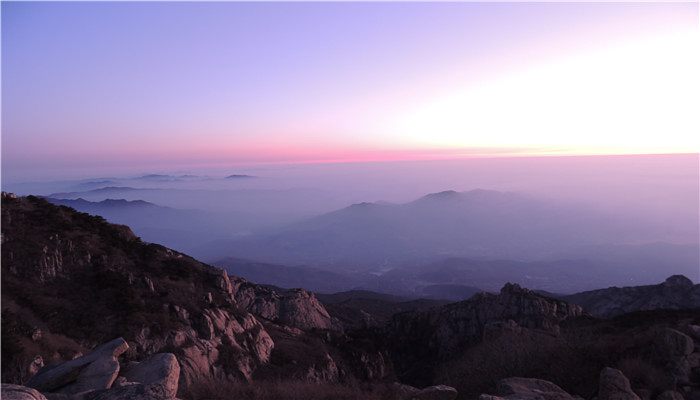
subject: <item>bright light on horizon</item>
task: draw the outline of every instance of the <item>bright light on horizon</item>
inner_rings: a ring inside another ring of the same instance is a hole
[[[463,86],[424,101],[400,114],[387,119],[385,128],[415,147],[440,148],[519,148],[523,153],[586,154],[691,153],[700,151],[700,73],[700,42],[697,30],[645,38],[563,58],[554,62],[534,66],[496,79]]]

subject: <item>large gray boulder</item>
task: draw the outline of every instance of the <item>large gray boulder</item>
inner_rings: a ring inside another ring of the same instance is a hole
[[[601,372],[599,382],[598,400],[640,400],[639,396],[633,392],[629,381],[620,370],[609,368],[604,368]]]
[[[180,366],[175,356],[170,353],[156,354],[144,361],[137,363],[133,363],[126,367],[122,374],[127,381],[139,383],[149,387],[150,392],[159,392],[163,398],[172,398],[176,396],[178,388],[178,383],[180,372]]]
[[[444,385],[438,385],[434,386],[427,387],[408,397],[412,400],[454,400],[457,396],[458,393],[456,389],[452,387]]]
[[[544,380],[539,379],[515,377],[500,380],[497,385],[497,393],[499,397],[507,399],[528,400],[573,400],[574,398],[554,383]]]
[[[45,367],[40,370],[27,382],[27,386],[45,392],[59,391],[69,394],[92,390],[106,389],[110,387],[118,375],[119,367],[117,357],[130,348],[124,338],[117,338],[96,348],[87,355],[57,365]]]
[[[692,353],[694,349],[694,343],[692,338],[681,332],[670,328],[664,328],[657,336],[655,341],[656,349],[661,357],[667,359],[671,359],[684,357]]]
[[[0,398],[3,400],[46,400],[46,397],[36,390],[28,387],[18,385],[8,384],[0,384]]]

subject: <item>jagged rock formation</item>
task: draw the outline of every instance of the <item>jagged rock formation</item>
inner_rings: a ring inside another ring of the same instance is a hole
[[[627,287],[614,287],[584,292],[562,297],[566,301],[581,305],[585,310],[593,315],[607,318],[635,311],[663,309],[700,309],[700,284],[695,284],[685,276],[679,275],[673,275],[660,284],[654,285]]]
[[[425,311],[398,314],[391,320],[387,329],[396,367],[405,370],[409,380],[427,378],[431,372],[415,367],[424,364],[453,357],[465,348],[481,341],[485,333],[493,331],[495,324],[504,323],[512,329],[534,329],[556,334],[559,329],[559,323],[569,318],[584,315],[581,307],[559,300],[543,296],[514,284],[506,284],[499,294],[480,293],[468,300]]]
[[[303,289],[296,289],[279,292],[253,284],[242,278],[234,277],[231,282],[235,300],[240,306],[261,317],[271,321],[305,330],[312,329],[331,329],[333,325],[332,319],[325,308],[318,300],[314,294]]]

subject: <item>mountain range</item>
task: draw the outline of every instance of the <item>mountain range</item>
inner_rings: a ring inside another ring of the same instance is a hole
[[[644,242],[647,238],[642,224],[581,206],[565,205],[514,193],[485,190],[473,190],[466,192],[448,191],[430,194],[406,204],[362,203],[292,224],[271,233],[215,243],[194,250],[195,255],[212,259],[229,256],[290,265],[300,264],[328,268],[359,269],[376,269],[428,262],[450,257],[491,258],[522,260],[548,259],[557,254],[585,246]]]
[[[141,241],[130,229],[38,198],[2,194],[2,381],[27,385],[57,399],[83,400],[136,398],[153,400],[210,398],[222,400],[242,391],[276,390],[276,398],[294,398],[290,388],[305,382],[314,384],[303,398],[473,398],[485,392],[513,398],[553,398],[541,394],[544,386],[559,399],[573,399],[573,395],[601,400],[649,398],[662,400],[669,394],[692,400],[700,396],[700,305],[697,294],[700,286],[678,275],[652,287],[613,288],[556,298],[509,283],[495,293],[477,293],[467,300],[452,303],[404,298],[360,291],[318,296],[304,289],[280,289],[258,285],[165,247]],[[30,388],[3,385],[3,393],[30,393]],[[504,388],[518,386],[516,394]],[[36,391],[34,399],[47,398]]]

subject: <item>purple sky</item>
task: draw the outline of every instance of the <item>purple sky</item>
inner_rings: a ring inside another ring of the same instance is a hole
[[[698,3],[637,3],[596,4],[578,3],[133,3],[2,3],[2,178],[13,180],[60,174],[61,170],[129,165],[178,168],[192,165],[444,158],[468,155],[641,153],[694,152],[698,149],[698,99]]]

